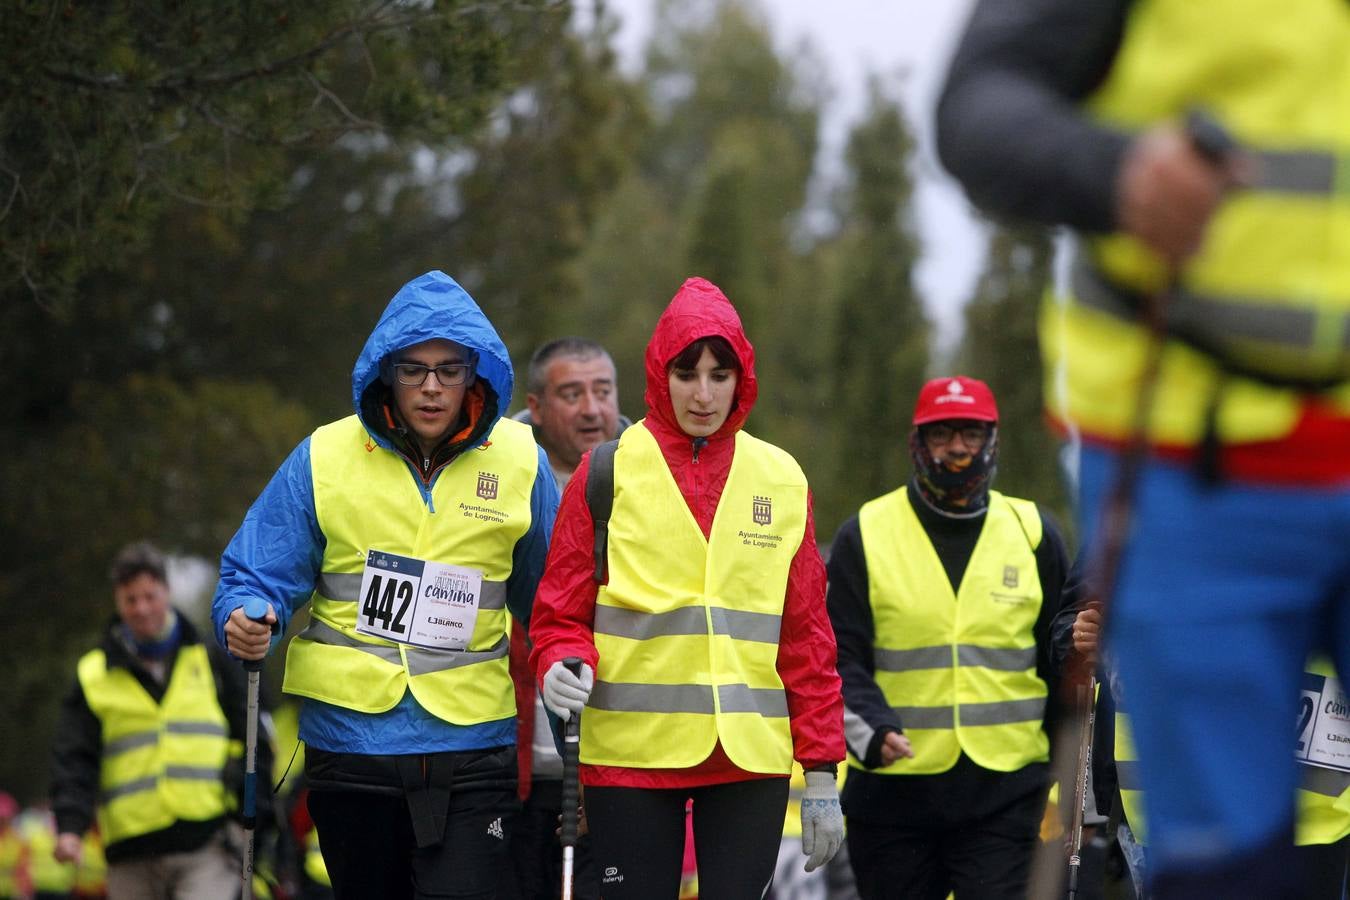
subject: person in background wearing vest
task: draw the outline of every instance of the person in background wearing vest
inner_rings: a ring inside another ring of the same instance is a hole
[[[1045,722],[1055,684],[1048,628],[1071,585],[1065,544],[1051,518],[1033,503],[990,490],[998,455],[998,415],[994,395],[983,381],[959,376],[933,379],[920,389],[908,446],[914,471],[908,484],[869,502],[841,526],[832,546],[827,605],[838,643],[851,771],[843,792],[850,856],[863,900],[882,898],[1020,898],[1024,896],[1046,798],[1049,742]]]
[[[107,888],[110,897],[232,897],[238,892],[240,876],[238,849],[227,828],[228,814],[239,809],[247,715],[245,673],[214,647],[208,649],[187,617],[172,607],[165,560],[160,551],[145,541],[124,546],[113,560],[111,575],[116,613],[106,628],[99,646],[79,659],[75,683],[63,702],[54,738],[50,801],[56,821],[55,859],[65,862],[80,861],[86,834],[97,817],[107,859]],[[270,750],[265,739],[259,741],[259,769],[270,770]],[[271,815],[267,791],[259,791],[259,822]]]
[[[1292,864],[1298,767],[1289,752],[1290,699],[1307,659],[1322,652],[1342,671],[1350,671],[1350,265],[1350,191],[1345,191],[1350,83],[1350,5],[1342,0],[1133,0],[980,1],[957,50],[936,114],[940,156],[974,201],[997,216],[1070,226],[1079,233],[1064,283],[1049,293],[1041,321],[1049,416],[1081,442],[1078,513],[1086,558],[1093,558],[1104,503],[1128,448],[1145,445],[1123,565],[1107,611],[1108,643],[1128,695],[1143,787],[1149,798],[1150,868],[1157,897],[1298,896],[1297,866]],[[1227,752],[1215,744],[1240,738],[1240,751]]]
[[[1350,729],[1335,724],[1345,719],[1339,712],[1350,707],[1343,685],[1325,660],[1309,660],[1298,697],[1296,738],[1291,748],[1299,763],[1295,855],[1304,872],[1301,900],[1344,900],[1350,879],[1350,770],[1327,765],[1323,748],[1340,749],[1325,739],[1330,736],[1350,739]],[[1109,670],[1102,682],[1093,741],[1093,786],[1099,810],[1116,805],[1120,813],[1118,838],[1137,896],[1146,896],[1148,828],[1146,799],[1140,785],[1130,717],[1118,694],[1126,693],[1118,677],[1111,677]],[[1096,665],[1101,635],[1101,611],[1078,604],[1061,612],[1052,626],[1058,653],[1067,660],[1070,649]],[[1222,757],[1213,764],[1224,765]]]
[[[700,897],[710,900],[763,896],[774,871],[794,757],[807,770],[802,815],[807,868],[823,866],[843,839],[834,772],[844,753],[840,696],[833,641],[823,604],[825,571],[815,544],[809,488],[791,456],[741,430],[758,394],[753,351],[734,309],[718,287],[699,277],[685,282],[660,318],[646,351],[646,417],[622,433],[614,455],[605,583],[597,586],[594,525],[586,494],[594,453],[584,456],[566,489],[531,632],[533,663],[546,704],[562,718],[581,714],[581,775],[594,854],[606,900],[672,900],[679,893],[687,800],[692,798]],[[562,665],[569,656],[583,660],[579,678]]]
[[[54,815],[46,803],[40,803],[25,809],[18,819],[18,828],[28,849],[29,859],[29,880],[31,884],[31,900],[70,900],[75,885],[77,870],[75,862],[58,858],[55,851],[58,837]],[[83,864],[86,846],[82,840],[79,860]]]
[[[261,659],[300,606],[310,602],[308,624],[288,645],[283,691],[303,697],[298,736],[304,742],[308,805],[337,898],[431,896],[492,899],[506,865],[506,830],[516,806],[516,705],[508,667],[509,615],[528,623],[559,495],[552,475],[527,426],[502,417],[515,381],[507,349],[477,304],[452,278],[435,270],[406,283],[393,297],[358,357],[352,375],[353,415],[318,429],[295,449],[254,504],[221,558],[221,577],[213,608],[218,640],[239,659]],[[242,607],[251,597],[266,600],[270,610],[262,623],[248,619]]]
[[[542,344],[534,352],[528,364],[526,408],[512,417],[532,426],[536,440],[547,455],[560,491],[564,490],[583,454],[601,443],[614,439],[632,422],[619,413],[616,369],[609,353],[599,342],[579,337],[565,337]],[[552,900],[561,890],[561,845],[556,831],[561,808],[563,762],[555,744],[546,709],[535,685],[524,628],[517,622],[512,629],[511,666],[520,714],[518,734],[519,793],[524,806],[511,837],[510,854],[515,873],[515,897],[525,900]],[[583,834],[575,850],[574,895],[579,900],[599,900],[599,879],[591,861],[590,837]]]
[[[19,806],[12,794],[0,790],[0,900],[18,900],[29,892],[30,887],[28,851],[24,839],[18,828]]]

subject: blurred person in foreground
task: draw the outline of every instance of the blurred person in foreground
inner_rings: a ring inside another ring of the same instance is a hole
[[[438,896],[482,900],[496,897],[506,864],[507,831],[516,808],[516,705],[508,666],[509,616],[528,623],[557,502],[555,481],[528,428],[502,416],[515,380],[508,352],[491,323],[467,292],[446,274],[434,270],[409,281],[392,297],[357,358],[351,377],[352,415],[319,428],[294,449],[254,504],[224,553],[213,611],[218,640],[239,659],[261,659],[295,613],[308,604],[309,622],[287,647],[284,691],[304,698],[299,720],[308,800],[328,875],[337,898]],[[248,618],[243,607],[251,597],[268,602],[262,622]]]
[[[1332,656],[1338,671],[1350,671],[1350,233],[1345,173],[1350,152],[1350,5],[1340,0],[1024,0],[980,0],[956,53],[937,111],[939,153],[976,203],[994,214],[1072,227],[1077,233],[1066,283],[1048,299],[1042,321],[1048,408],[1054,421],[1082,440],[1079,512],[1089,560],[1097,551],[1102,510],[1122,461],[1144,458],[1132,485],[1133,514],[1120,575],[1106,612],[1107,645],[1129,694],[1143,789],[1148,793],[1152,886],[1158,897],[1297,896],[1297,867],[1291,862],[1298,769],[1290,751],[1290,716],[1305,661],[1316,651]]]
[[[615,439],[631,422],[619,412],[616,370],[610,353],[598,342],[580,337],[565,337],[542,344],[534,352],[528,364],[526,408],[512,417],[532,426],[536,440],[546,453],[560,491],[564,489],[584,454],[601,443]],[[516,622],[512,629],[511,666],[519,712],[518,739],[519,795],[524,805],[511,837],[510,854],[515,877],[515,895],[523,900],[547,900],[561,892],[561,844],[556,831],[561,809],[563,766],[544,705],[528,663],[529,651],[523,626]],[[599,879],[591,859],[590,836],[582,834],[575,849],[574,895],[580,900],[599,900]]]
[[[55,858],[62,862],[79,862],[95,813],[105,846],[108,894],[113,897],[228,897],[236,894],[241,879],[237,840],[228,827],[230,813],[240,809],[247,710],[244,673],[217,648],[204,644],[189,619],[172,606],[164,555],[150,543],[140,542],[124,546],[113,560],[111,572],[115,610],[98,646],[80,658],[75,683],[63,702],[54,739],[50,803],[56,820]],[[270,765],[270,751],[264,738],[259,741],[260,770]],[[266,791],[259,791],[259,821],[265,821],[270,809]]]
[[[565,492],[531,633],[533,663],[546,704],[561,717],[581,714],[580,773],[595,859],[605,900],[674,898],[679,894],[688,801],[691,797],[699,896],[707,900],[762,897],[772,881],[794,758],[807,770],[802,804],[803,844],[809,870],[824,865],[841,843],[843,826],[835,784],[836,763],[843,757],[842,714],[833,638],[824,608],[824,571],[814,539],[810,492],[804,474],[790,455],[742,430],[758,394],[753,350],[735,310],[720,289],[703,278],[689,278],[659,318],[646,351],[646,417],[623,432],[612,460],[612,496],[603,584],[596,583],[594,520],[586,496],[596,454],[586,454]],[[582,660],[578,676],[563,665],[570,656]]]
[[[1300,772],[1295,833],[1295,855],[1304,875],[1301,900],[1343,900],[1350,880],[1350,771],[1336,765],[1337,748],[1324,724],[1333,720],[1326,714],[1339,709],[1350,710],[1350,699],[1335,672],[1324,660],[1314,658],[1307,662],[1297,698],[1299,713],[1293,750]],[[1138,780],[1137,755],[1131,735],[1130,717],[1122,700],[1126,692],[1119,678],[1106,671],[1100,683],[1092,755],[1092,788],[1097,809],[1114,809],[1118,824],[1116,836],[1137,897],[1147,895],[1145,874],[1149,865],[1147,802]],[[1060,612],[1052,626],[1058,651],[1065,655],[1070,648],[1094,665],[1098,656],[1102,620],[1099,610],[1079,603]],[[1215,757],[1214,766],[1226,765],[1225,757]]]
[[[838,643],[851,770],[843,791],[848,847],[860,895],[867,900],[890,898],[1024,898],[1048,787],[1049,738],[1046,725],[1056,682],[1049,627],[1070,589],[1068,555],[1056,524],[1037,504],[990,489],[997,468],[999,419],[995,398],[984,381],[957,376],[932,379],[920,389],[907,442],[914,472],[908,483],[863,505],[838,531],[830,557],[828,607]]]

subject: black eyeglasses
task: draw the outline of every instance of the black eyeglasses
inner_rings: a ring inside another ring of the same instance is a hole
[[[401,384],[409,386],[419,386],[425,383],[428,372],[434,372],[440,385],[444,387],[453,387],[465,382],[471,366],[467,364],[446,364],[433,367],[416,363],[398,363],[393,366],[396,379]]]
[[[940,422],[924,426],[924,436],[935,443],[943,445],[950,443],[953,437],[959,434],[966,446],[972,450],[977,450],[983,447],[989,437],[989,426],[980,424],[956,427]]]

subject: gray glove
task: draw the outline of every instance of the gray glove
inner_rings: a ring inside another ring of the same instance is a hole
[[[803,851],[808,857],[805,867],[805,872],[810,872],[824,865],[833,857],[843,842],[844,834],[844,822],[834,774],[824,771],[807,771],[805,775],[806,786],[801,800],[800,815],[802,830],[801,842]]]
[[[564,722],[569,719],[572,713],[580,713],[584,707],[594,684],[594,672],[588,664],[582,663],[579,678],[567,669],[562,661],[557,661],[550,666],[543,679],[541,694],[544,704]]]

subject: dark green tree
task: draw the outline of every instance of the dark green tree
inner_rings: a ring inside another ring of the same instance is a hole
[[[649,123],[639,136],[636,172],[629,173],[601,214],[582,261],[587,297],[585,317],[595,335],[609,343],[619,368],[624,409],[639,414],[643,387],[643,354],[657,316],[685,277],[701,274],[721,286],[741,313],[756,349],[763,390],[750,426],[756,433],[799,449],[792,435],[806,404],[783,373],[803,371],[799,334],[809,326],[805,311],[811,299],[806,279],[796,273],[805,261],[793,239],[816,152],[821,80],[807,67],[808,50],[786,59],[775,50],[768,23],[758,6],[741,0],[708,0],[704,2],[660,2],[641,80]]]
[[[1050,282],[1053,252],[1049,231],[1035,226],[999,226],[992,229],[986,265],[965,312],[966,331],[958,355],[958,370],[988,382],[995,394],[1000,414],[998,490],[1045,504],[1067,530],[1071,525],[1059,462],[1058,442],[1046,426],[1041,395],[1045,378],[1039,351],[1037,322],[1042,296]]]
[[[51,715],[76,661],[112,612],[106,563],[122,542],[148,536],[173,553],[216,560],[247,507],[287,452],[316,424],[350,409],[351,364],[384,303],[405,279],[444,262],[446,221],[458,213],[446,200],[443,160],[464,147],[513,82],[518,49],[566,27],[566,5],[552,0],[419,3],[333,2],[303,9],[271,2],[86,5],[13,2],[0,17],[0,38],[9,50],[0,97],[0,243],[0,384],[0,435],[12,450],[0,476],[5,502],[0,529],[11,564],[0,568],[0,600],[23,643],[24,672],[0,695],[4,732],[25,740],[0,742],[0,785],[43,790]]]
[[[817,492],[822,538],[863,502],[901,484],[910,470],[906,445],[909,413],[928,366],[930,330],[913,277],[919,249],[911,221],[913,181],[908,168],[914,141],[898,104],[886,96],[880,81],[870,83],[868,107],[862,121],[852,129],[845,154],[849,181],[841,199],[842,232],[833,251],[834,330],[831,344],[832,396],[829,421],[831,459],[829,489]]]
[[[531,41],[520,64],[519,85],[487,127],[466,148],[473,165],[455,186],[460,212],[442,235],[442,246],[466,287],[482,304],[512,350],[518,369],[516,406],[524,406],[524,367],[534,348],[549,339],[582,331],[603,339],[604,332],[591,331],[584,310],[589,309],[592,286],[584,274],[583,255],[612,196],[632,166],[635,147],[647,124],[640,92],[616,71],[616,57],[610,45],[615,22],[603,17],[588,31],[558,28]]]
[[[446,0],[415,4],[378,0],[340,0],[300,5],[274,0],[79,4],[44,0],[10,0],[0,18],[0,42],[7,60],[0,73],[0,248],[5,260],[0,288],[7,298],[25,294],[54,309],[73,302],[82,272],[116,267],[123,255],[144,245],[159,211],[175,201],[240,212],[276,196],[282,185],[287,148],[321,145],[348,133],[397,137],[464,133],[482,119],[503,86],[503,64],[513,49],[513,26],[529,15],[565,16],[563,0]]]
[[[45,788],[51,732],[59,698],[73,683],[75,661],[113,614],[111,587],[105,573],[118,546],[145,537],[174,552],[215,559],[242,517],[242,509],[297,440],[317,423],[301,407],[260,383],[180,380],[150,375],[136,375],[121,379],[85,378],[71,392],[67,403],[40,432],[8,431],[6,462],[0,469],[0,532],[9,548],[9,562],[0,569],[0,591],[13,663],[0,688],[0,783],[26,800],[37,799]]]

